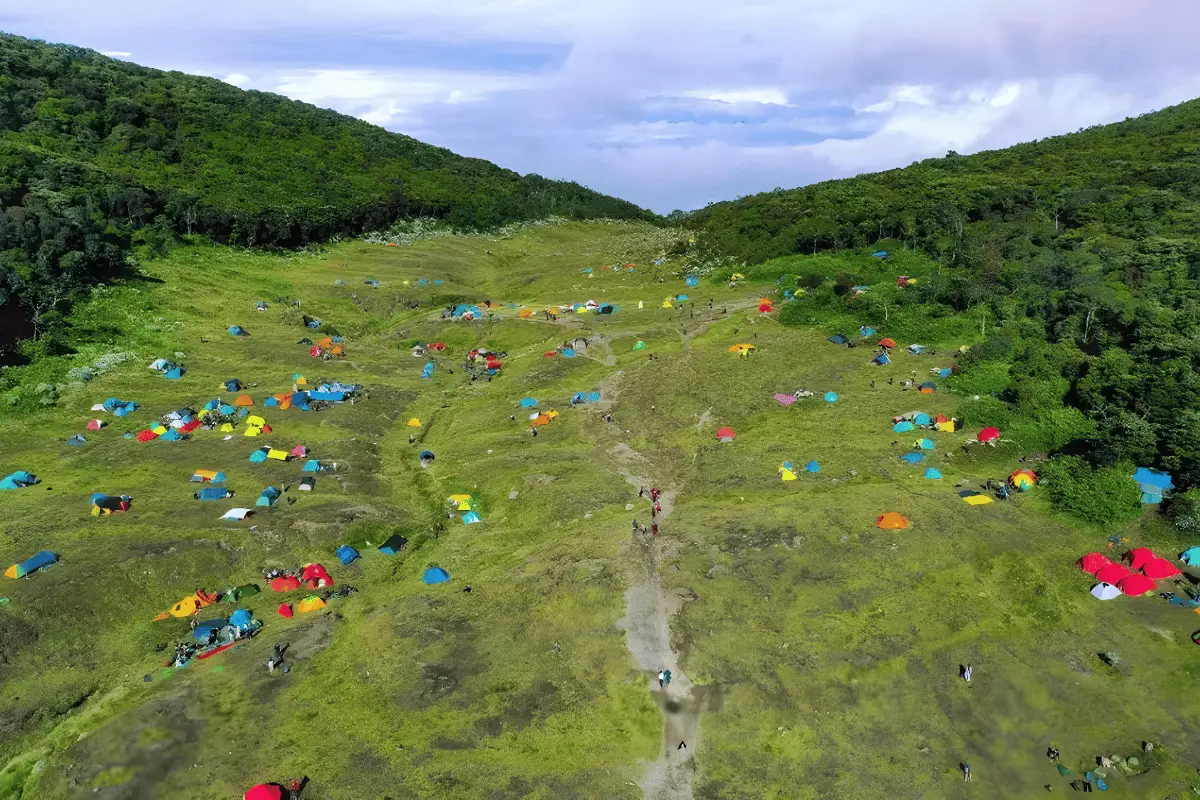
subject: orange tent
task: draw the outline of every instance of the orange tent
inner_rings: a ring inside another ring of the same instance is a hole
[[[883,338],[878,342],[879,346],[886,348],[894,348],[897,346],[895,341],[890,338]]]
[[[315,346],[322,349],[329,349],[333,347],[333,342],[331,338],[327,336],[315,342]]]
[[[344,346],[340,344],[337,344],[330,348],[331,353],[336,356],[344,356],[345,352]]]
[[[902,515],[895,512],[888,512],[876,518],[876,527],[887,530],[904,529],[909,527],[910,521]]]
[[[254,405],[254,402],[250,396],[243,394],[235,399],[234,405],[238,407],[249,407]]]
[[[532,426],[540,426],[548,424],[552,419],[546,414],[542,413],[532,420]]]
[[[533,316],[533,311],[530,309],[521,309],[519,313],[519,317],[523,319],[525,318],[529,318]]]

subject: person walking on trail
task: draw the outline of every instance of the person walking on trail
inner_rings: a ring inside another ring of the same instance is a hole
[[[971,665],[967,664],[961,671],[961,675],[962,679],[968,683],[970,683],[973,672]]]
[[[653,510],[656,515],[662,513],[662,508],[661,503],[655,502],[654,507],[653,505]]]
[[[653,522],[651,528],[652,537],[653,536],[657,537],[659,534],[659,528],[657,522]]]
[[[657,501],[659,496],[659,491],[657,487],[652,487],[650,491],[650,496],[652,501]]]
[[[632,522],[632,531],[635,535],[639,530],[639,523],[635,518]]]
[[[972,782],[972,776],[970,764],[964,763],[959,765],[963,775],[964,782]]]
[[[677,750],[683,750],[687,749],[687,746],[685,742],[681,740],[678,746],[677,745]]]
[[[664,669],[658,673],[658,679],[660,688],[664,688],[670,683],[672,675],[670,670]]]

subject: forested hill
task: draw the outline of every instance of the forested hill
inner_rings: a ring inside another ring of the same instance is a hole
[[[1102,232],[1133,240],[1191,231],[1200,205],[1200,100],[1191,102],[1122,122],[970,156],[951,154],[895,170],[764,193],[708,206],[691,216],[689,222],[703,231],[708,242],[754,262],[789,254],[869,245],[882,238],[897,238],[909,246],[961,259],[970,257],[959,244],[980,236],[1065,235],[1071,243]]]
[[[213,79],[150,69],[111,59],[92,51],[0,34],[0,306],[6,290],[17,294],[26,306],[45,306],[75,285],[118,268],[136,231],[154,226],[154,236],[196,232],[236,244],[292,246],[388,225],[400,216],[438,217],[462,228],[484,228],[512,221],[543,217],[655,219],[652,213],[572,183],[520,175],[483,160],[467,158],[346,116],[267,93],[243,91]]]

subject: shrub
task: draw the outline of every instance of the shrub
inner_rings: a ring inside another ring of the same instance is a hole
[[[1140,493],[1135,483],[1130,479],[1133,469],[1131,465],[1123,462],[1113,467],[1095,469],[1080,457],[1064,456],[1047,462],[1041,472],[1042,481],[1054,505],[1059,509],[1091,522],[1102,524],[1110,524],[1138,516],[1141,510]]]
[[[1172,495],[1168,498],[1166,510],[1178,529],[1182,531],[1193,531],[1200,530],[1200,489],[1192,489],[1185,492]]]

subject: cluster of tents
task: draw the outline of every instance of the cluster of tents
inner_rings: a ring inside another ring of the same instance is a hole
[[[178,365],[164,358],[158,358],[147,367],[152,370],[158,372],[165,378],[171,380],[177,380],[183,377],[187,370],[185,366]]]
[[[1157,581],[1175,578],[1182,573],[1170,560],[1158,556],[1148,548],[1133,548],[1126,553],[1121,561],[1115,562],[1100,552],[1088,553],[1080,558],[1076,563],[1082,571],[1094,577],[1097,582],[1091,590],[1091,594],[1101,600],[1110,600],[1122,594],[1129,596],[1142,596],[1155,590]],[[1200,548],[1191,548],[1179,557],[1187,563],[1200,562]]]
[[[449,516],[454,516],[456,512],[462,512],[461,520],[465,524],[474,524],[483,521],[476,508],[476,502],[470,494],[462,493],[458,493],[448,497],[446,501]]]
[[[346,354],[344,338],[340,336],[326,336],[313,342],[308,340],[301,340],[300,343],[310,345],[309,352],[310,356],[327,360],[334,358],[344,358]]]
[[[931,415],[921,411],[913,411],[902,415],[894,416],[892,420],[894,433],[901,433],[909,432],[919,429],[930,429],[942,432],[954,432],[958,426],[958,420],[943,414]]]
[[[794,481],[798,479],[798,474],[801,470],[797,469],[793,462],[789,461],[784,461],[777,470],[781,480],[785,482]],[[816,460],[811,460],[804,465],[803,471],[809,473],[817,473],[821,470],[819,464]]]

